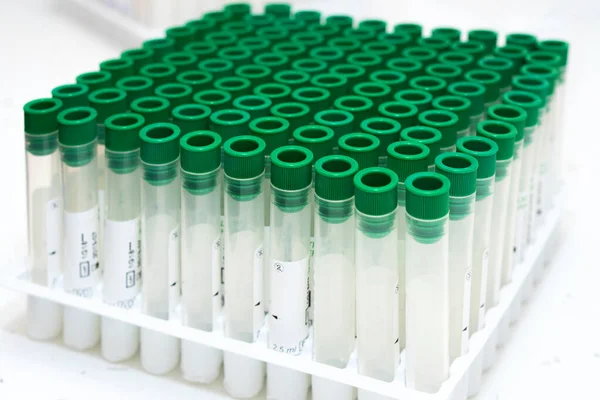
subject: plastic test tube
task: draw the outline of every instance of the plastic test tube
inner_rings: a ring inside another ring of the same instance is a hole
[[[358,171],[358,163],[352,158],[345,156],[325,156],[317,161],[315,168],[315,238],[314,259],[315,281],[315,303],[319,307],[315,308],[314,321],[314,357],[315,361],[344,369],[355,346],[355,275],[354,252],[354,192],[353,177]],[[312,376],[312,397],[316,400],[354,400],[354,391],[352,387],[315,376]]]
[[[405,243],[406,221],[405,215],[406,197],[405,181],[411,174],[419,172],[427,172],[430,154],[429,148],[424,144],[417,142],[405,141],[390,144],[387,149],[388,156],[387,167],[397,174],[398,178],[398,201],[397,218],[398,240],[398,252],[399,296],[398,320],[399,322],[399,350],[401,351],[405,348],[406,340],[405,324],[406,318],[406,287],[403,283],[405,282]]]
[[[426,145],[430,151],[427,158],[428,170],[433,172],[435,167],[434,163],[437,156],[440,152],[440,145],[442,138],[441,132],[435,128],[423,126],[411,126],[413,127],[406,128],[401,131],[400,136],[402,141],[417,142]]]
[[[442,138],[440,144],[440,152],[454,152],[457,138],[458,126],[459,120],[457,115],[454,112],[442,110],[430,110],[419,113],[418,121],[423,125],[438,129],[442,134]]]
[[[182,186],[181,193],[181,211],[182,215],[181,246],[182,310],[183,324],[204,331],[213,331],[221,306],[221,227],[220,216],[222,190],[220,186],[223,179],[219,179],[221,160],[221,137],[212,131],[196,131],[187,134],[180,139],[180,146]],[[218,377],[223,359],[223,354],[221,350],[185,340],[181,341],[181,369],[185,380],[209,384]]]
[[[223,159],[225,188],[224,250],[225,276],[225,335],[230,338],[250,343],[255,341],[264,322],[263,275],[264,253],[264,213],[262,182],[264,180],[265,142],[259,137],[239,135],[225,142]],[[253,398],[264,388],[265,364],[261,361],[228,352],[224,353],[224,387],[230,395],[239,398]]]
[[[64,211],[63,215],[64,287],[67,292],[86,298],[92,298],[100,279],[98,239],[99,223],[96,150],[96,111],[89,107],[77,107],[64,110],[58,115],[59,131],[59,141],[62,159],[63,197]],[[86,350],[94,347],[100,337],[100,319],[97,315],[70,307],[65,307],[64,312],[63,341],[67,346],[80,350]]]
[[[141,143],[141,151],[140,156],[143,168],[142,197],[142,269],[144,280],[142,287],[144,313],[168,321],[179,301],[180,293],[180,193],[179,170],[179,142],[180,130],[176,125],[168,123],[153,123],[144,127],[140,133]],[[151,374],[164,374],[175,368],[179,362],[180,342],[178,338],[143,328],[141,332],[141,362],[144,369]]]
[[[444,176],[433,172],[421,172],[409,176],[405,183],[406,187],[406,316],[406,385],[410,388],[429,393],[436,393],[448,376],[449,366],[449,306],[448,225],[450,181]]]
[[[106,239],[103,248],[104,254],[103,299],[106,303],[125,309],[132,308],[141,286],[140,233],[141,195],[139,159],[139,132],[144,124],[144,119],[141,115],[132,113],[122,113],[111,116],[104,122],[106,145],[106,168],[105,185],[106,195],[104,229]],[[137,351],[139,346],[139,327],[106,317],[101,319],[102,355],[107,361],[118,362],[131,358]]]
[[[308,334],[308,276],[310,248],[310,225],[312,209],[310,195],[312,184],[312,166],[313,154],[307,148],[296,146],[282,146],[271,153],[271,185],[272,195],[271,218],[271,257],[268,266],[271,270],[268,344],[270,349],[291,355],[300,355]],[[275,400],[305,400],[309,387],[310,375],[269,364],[267,368],[267,398]]]
[[[484,103],[484,96],[486,89],[481,83],[473,82],[461,81],[452,83],[448,86],[447,90],[450,95],[460,96],[468,98],[471,102],[471,106],[469,110],[470,120],[470,124],[469,135],[473,136],[476,135],[476,125],[484,119],[484,112],[485,108]]]
[[[60,154],[58,150],[58,127],[57,116],[63,104],[59,99],[48,98],[34,100],[24,105],[24,116],[26,151],[28,206],[28,254],[31,265],[31,282],[52,288],[61,272],[62,245],[62,213],[61,168]],[[29,295],[27,303],[27,334],[31,339],[45,340],[54,338],[60,333],[63,326],[62,307],[58,304]]]
[[[499,148],[492,140],[482,137],[464,137],[457,142],[457,151],[474,157],[478,162],[476,186],[474,232],[474,237],[472,257],[472,264],[469,327],[469,336],[483,328],[484,324],[485,306],[490,243],[494,185],[494,177],[496,169],[496,154]],[[478,392],[481,384],[483,358],[480,354],[474,361],[469,376],[469,394],[473,395]]]
[[[356,316],[358,367],[358,372],[363,375],[388,382],[393,381],[399,360],[398,302],[399,286],[398,273],[396,211],[397,207],[398,179],[397,175],[389,169],[377,167],[362,169],[354,178],[356,218],[355,241],[356,285]],[[359,399],[381,399],[381,396],[359,389]]]
[[[470,155],[459,153],[442,153],[435,159],[436,171],[451,181],[449,203],[450,209],[449,238],[449,325],[450,363],[468,351],[470,302],[472,274],[475,213],[476,183],[478,164],[477,160]]]

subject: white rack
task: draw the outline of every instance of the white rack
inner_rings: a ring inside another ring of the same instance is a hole
[[[34,296],[108,317],[177,337],[288,368],[321,377],[397,399],[406,400],[463,400],[467,398],[469,372],[475,362],[494,341],[492,340],[509,322],[517,317],[516,313],[522,301],[528,297],[534,281],[550,258],[557,244],[561,211],[559,200],[556,207],[548,212],[545,223],[539,230],[536,242],[528,249],[524,262],[515,268],[512,283],[502,288],[499,305],[488,311],[485,318],[485,328],[472,336],[468,353],[454,362],[450,370],[450,376],[437,394],[427,394],[408,389],[404,386],[404,365],[401,361],[394,382],[387,383],[360,375],[357,371],[356,354],[353,355],[347,368],[339,369],[312,361],[312,341],[310,337],[306,342],[303,353],[297,357],[269,350],[267,344],[267,325],[262,329],[257,342],[250,344],[223,337],[222,317],[214,332],[205,332],[182,326],[179,318],[166,321],[143,315],[139,306],[126,310],[104,304],[100,298],[86,299],[65,293],[60,287],[48,288],[30,282],[25,261],[18,263],[10,263],[0,275],[0,284],[8,288]],[[141,299],[137,298],[136,304],[141,304]],[[101,293],[100,287],[95,293]]]

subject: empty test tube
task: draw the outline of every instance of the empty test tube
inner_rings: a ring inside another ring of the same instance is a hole
[[[62,249],[62,208],[61,177],[61,154],[58,150],[58,126],[57,117],[63,105],[60,99],[49,98],[33,100],[24,106],[24,119],[26,148],[28,229],[28,254],[30,261],[31,282],[52,288],[61,273]],[[29,295],[27,302],[27,333],[30,338],[41,340],[52,339],[60,333],[63,325],[62,307],[58,304]]]
[[[400,136],[402,141],[413,142],[417,142],[426,145],[430,151],[427,158],[428,170],[433,172],[435,168],[435,159],[440,153],[440,145],[442,138],[442,134],[438,129],[430,127],[417,125],[419,126],[413,126],[402,130]]]
[[[418,119],[421,124],[427,126],[437,129],[442,133],[442,137],[440,145],[440,153],[449,152],[454,152],[457,138],[458,127],[459,121],[458,117],[454,112],[442,110],[428,110],[419,114]]]

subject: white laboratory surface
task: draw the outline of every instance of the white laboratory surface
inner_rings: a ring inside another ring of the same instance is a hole
[[[519,31],[530,32],[542,38],[560,38],[570,42],[565,134],[564,167],[565,187],[562,244],[517,321],[511,328],[508,341],[498,353],[496,365],[485,374],[482,389],[475,400],[500,399],[600,399],[600,289],[600,271],[597,253],[597,227],[600,223],[598,147],[600,140],[597,130],[597,96],[600,91],[600,80],[597,76],[600,62],[600,3],[592,0],[529,0],[508,0],[500,2],[468,0],[451,1],[415,0],[302,0],[293,3],[296,9],[320,9],[324,14],[345,13],[357,18],[380,17],[391,22],[417,21],[423,24],[426,32],[435,26],[449,25],[465,29],[494,27],[502,34]],[[2,127],[0,154],[0,175],[3,183],[0,231],[0,268],[4,268],[26,249],[25,167],[22,105],[30,99],[48,96],[53,87],[74,81],[76,74],[95,70],[101,61],[118,56],[121,51],[152,31],[139,26],[129,27],[121,20],[113,27],[108,20],[93,23],[81,13],[73,12],[72,0],[2,0],[0,4],[0,120]],[[143,371],[138,358],[123,364],[110,364],[102,358],[99,348],[81,353],[66,349],[60,340],[52,343],[34,342],[25,335],[25,295],[0,288],[0,399],[98,400],[107,398],[136,400],[179,399],[225,400],[230,398],[222,387],[222,381],[206,386],[184,382],[177,371],[165,376],[152,376]],[[264,2],[254,1],[258,11]],[[255,399],[265,399],[264,393]]]

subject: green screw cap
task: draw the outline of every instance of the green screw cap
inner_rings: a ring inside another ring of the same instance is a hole
[[[172,111],[173,123],[177,125],[180,129],[182,134],[184,135],[190,132],[203,130],[207,130],[208,128],[209,117],[211,113],[210,108],[204,105],[198,104],[185,104],[175,107]]]
[[[130,106],[131,110],[132,111],[143,116],[146,124],[168,122],[170,115],[170,104],[167,99],[155,96],[148,96],[139,98],[133,101]]]
[[[197,41],[189,43],[185,46],[184,51],[190,53],[194,55],[200,59],[208,59],[216,57],[217,52],[219,47],[213,43],[201,41]],[[240,46],[244,40],[243,39],[240,42]]]
[[[198,63],[198,57],[191,53],[184,51],[179,52],[174,52],[167,55],[163,57],[162,61],[166,64],[174,66],[177,70],[178,74],[185,71],[195,70]]]
[[[272,151],[287,144],[291,135],[290,128],[290,124],[285,118],[267,116],[267,117],[256,118],[250,122],[249,129],[252,135],[260,137],[265,141],[266,147],[265,151],[266,155],[270,155]]]
[[[327,62],[316,58],[302,58],[296,60],[292,62],[291,66],[293,70],[302,71],[308,73],[312,75],[325,72],[328,66]]]
[[[155,90],[155,95],[169,100],[170,106],[170,110],[172,110],[176,107],[185,104],[191,103],[193,91],[191,87],[187,85],[179,83],[169,83],[158,86]]]
[[[139,134],[145,122],[144,118],[140,114],[132,113],[121,113],[110,116],[105,122],[105,143],[106,149],[115,152],[128,152],[136,150],[140,148],[140,138]]]
[[[345,15],[331,15],[326,18],[325,23],[327,25],[332,25],[337,27],[341,29],[342,30],[353,27],[353,19],[351,16]]]
[[[395,120],[400,124],[402,128],[406,128],[415,125],[417,120],[417,116],[419,112],[418,108],[413,104],[407,102],[397,101],[384,102],[378,107],[378,111],[381,116]]]
[[[254,88],[254,94],[257,95],[269,98],[273,103],[277,103],[286,102],[289,98],[292,93],[292,89],[288,86],[283,84],[275,83],[265,83]]]
[[[90,72],[81,74],[76,77],[76,83],[81,84],[88,86],[90,92],[92,92],[99,89],[108,88],[112,85],[112,77],[109,71],[97,71],[95,72]]]
[[[210,116],[209,129],[217,133],[226,141],[233,137],[243,135],[247,135],[249,131],[248,125],[250,121],[250,115],[245,111],[233,109],[224,109],[212,113]]]
[[[359,122],[365,119],[373,112],[374,108],[374,104],[372,100],[368,98],[363,96],[358,96],[351,95],[340,97],[334,101],[334,108],[344,111],[350,112],[354,117],[354,121]],[[358,124],[356,124],[355,128],[358,129]]]
[[[488,70],[480,69],[474,69],[465,73],[465,80],[482,84],[485,88],[484,100],[486,104],[496,102],[500,95],[500,91],[501,75],[497,72]]]
[[[251,14],[251,5],[248,3],[244,3],[241,2],[237,3],[230,3],[224,6],[223,11],[227,14],[229,14],[231,19],[236,20],[240,20],[246,15]]]
[[[226,91],[232,94],[232,98],[248,94],[250,92],[252,85],[251,81],[245,78],[232,76],[230,77],[224,77],[219,79],[214,82],[214,89]]]
[[[141,147],[140,157],[143,163],[154,165],[161,165],[170,163],[175,161],[179,158],[180,152],[179,139],[181,135],[181,131],[176,125],[169,123],[152,123],[147,125],[140,131]]]
[[[461,37],[461,32],[459,29],[451,27],[439,27],[433,29],[431,33],[432,37],[440,36],[452,42],[459,42]]]
[[[569,43],[561,40],[552,39],[550,40],[543,40],[538,43],[538,48],[543,51],[548,52],[552,52],[557,54],[561,56],[561,63],[562,61],[561,67],[565,67],[568,63]]]
[[[413,43],[416,43],[417,39],[422,36],[422,29],[423,31],[422,25],[414,23],[400,23],[394,26],[394,32],[398,33],[398,32],[406,34],[411,37]]]
[[[510,59],[501,57],[493,56],[486,56],[482,58],[477,62],[478,69],[479,68],[486,70],[494,71],[500,74],[501,79],[500,82],[500,87],[505,88],[509,87],[511,83],[511,79],[514,71],[514,63]]]
[[[313,161],[317,161],[323,157],[332,154],[335,142],[333,129],[320,125],[304,125],[294,130],[293,134],[294,144],[307,148],[312,152],[314,157]]]
[[[409,47],[402,51],[402,56],[407,58],[416,60],[421,62],[425,66],[430,65],[428,64],[434,63],[438,55],[438,51],[427,47],[419,46]]]
[[[487,53],[486,45],[479,41],[469,40],[465,42],[457,42],[452,45],[451,50],[457,52],[468,54],[474,57],[475,61],[482,57]]]
[[[520,71],[522,75],[535,77],[544,79],[548,81],[549,87],[549,92],[553,94],[557,81],[559,80],[560,72],[557,68],[539,64],[529,64],[522,66]]]
[[[346,60],[348,64],[360,66],[365,68],[366,73],[371,73],[378,69],[380,69],[383,64],[383,58],[376,54],[372,53],[359,52],[349,55]]]
[[[23,107],[24,115],[24,127],[25,133],[30,134],[43,135],[55,132],[58,130],[58,123],[57,119],[60,111],[63,107],[63,104],[61,100],[56,98],[41,98],[29,102]]]
[[[265,156],[265,142],[260,138],[247,135],[241,135],[232,138],[224,142],[223,149],[224,150],[223,161],[224,171],[227,176],[234,179],[251,179],[263,174],[264,170]]]
[[[363,120],[360,127],[363,132],[376,136],[380,140],[379,152],[379,156],[387,156],[387,149],[390,144],[399,140],[401,125],[394,119],[382,117],[374,117]]]
[[[449,50],[452,43],[451,41],[447,39],[442,36],[432,36],[428,37],[422,37],[417,40],[417,46],[431,49],[437,51],[438,53]]]
[[[116,87],[125,91],[127,95],[127,104],[131,104],[135,100],[142,97],[152,96],[153,92],[152,87],[153,87],[153,83],[152,79],[146,77],[140,76],[132,76],[120,79],[116,84]]]
[[[394,96],[395,101],[406,102],[415,105],[419,110],[421,112],[430,109],[433,98],[433,95],[427,91],[414,89],[406,89],[397,92]]]
[[[313,25],[309,25],[307,29],[309,32],[313,32],[321,34],[326,40],[339,35],[340,34],[340,30],[338,27],[330,25],[319,25],[315,24]]]
[[[254,64],[266,66],[270,68],[273,73],[283,70],[289,64],[289,60],[287,56],[281,53],[273,53],[263,53],[258,55],[253,58],[253,62]]]
[[[348,81],[346,77],[342,75],[336,74],[326,73],[314,75],[310,81],[311,85],[316,87],[320,87],[328,90],[333,98],[337,98],[345,94],[346,89]]]
[[[457,140],[457,152],[467,154],[475,158],[478,162],[477,175],[477,179],[486,179],[494,176],[496,172],[496,157],[498,150],[498,145],[492,140],[485,137],[477,136],[467,136]]]
[[[392,94],[392,89],[387,85],[382,83],[376,82],[362,82],[355,85],[352,90],[354,95],[366,97],[372,100],[375,106],[378,107],[382,103],[389,100]]]
[[[505,104],[496,104],[488,109],[488,119],[502,121],[513,125],[516,129],[516,134],[515,141],[517,142],[523,140],[524,135],[524,131],[527,114],[526,110],[518,106]]]
[[[166,37],[172,39],[175,43],[175,50],[183,50],[186,45],[191,42],[195,40],[196,30],[189,26],[180,26],[176,27],[173,27],[166,30]]]
[[[124,90],[113,88],[106,89],[100,89],[93,92],[89,95],[89,99],[90,106],[94,108],[97,112],[96,120],[98,124],[103,124],[107,118],[114,114],[123,113],[127,111],[126,93]]]
[[[88,106],[89,103],[88,100],[89,89],[87,85],[81,84],[69,84],[65,85],[59,86],[52,90],[52,97],[61,100],[63,104],[64,109],[76,107]]]
[[[217,25],[215,21],[211,19],[195,19],[187,22],[186,25],[194,30],[194,40],[199,41],[203,40],[207,34],[215,30]]]
[[[355,195],[355,206],[358,211],[366,215],[379,216],[389,214],[395,211],[397,207],[397,192],[398,178],[396,174],[389,169],[376,167],[361,169],[354,177]]]
[[[478,41],[484,44],[486,49],[486,53],[491,53],[496,46],[498,37],[498,33],[492,30],[476,29],[477,30],[472,30],[468,32],[468,41]]]
[[[461,131],[469,128],[470,124],[470,117],[471,101],[467,97],[459,96],[448,95],[437,97],[433,100],[432,105],[433,109],[453,112],[458,118],[458,123],[457,128]]]
[[[398,177],[399,182],[403,183],[411,175],[418,172],[426,172],[428,169],[430,154],[430,148],[419,142],[405,141],[403,142],[399,141],[390,144],[387,148],[387,167],[395,173]]]
[[[112,83],[114,84],[120,79],[134,74],[134,64],[132,60],[128,59],[121,58],[119,59],[115,59],[107,60],[101,63],[99,67],[101,71],[106,71],[110,73],[112,78]]]
[[[285,55],[291,63],[292,62],[298,59],[306,56],[308,51],[305,45],[301,43],[295,42],[282,42],[275,44],[272,48],[273,52]]]
[[[353,114],[347,111],[341,110],[331,109],[317,112],[314,117],[315,123],[324,126],[331,128],[334,132],[336,140],[344,135],[352,132],[355,122],[355,118]]]
[[[325,39],[321,34],[314,32],[297,32],[291,36],[290,41],[295,42],[303,44],[307,49],[311,49],[324,43]]]
[[[268,116],[270,113],[270,109],[272,105],[272,101],[268,98],[263,96],[255,95],[244,95],[236,98],[233,102],[233,107],[244,111],[248,112],[251,117],[251,119]]]
[[[378,33],[382,33],[386,31],[387,27],[387,23],[383,20],[375,19],[368,19],[366,20],[362,20],[358,25],[359,28],[369,29],[374,31]]]
[[[413,217],[422,220],[435,220],[443,218],[449,213],[449,203],[450,181],[443,175],[433,172],[419,172],[408,177],[405,183],[406,189],[406,212]]]
[[[431,76],[421,76],[413,78],[409,81],[409,87],[416,90],[422,90],[431,93],[434,97],[440,95],[444,93],[447,85],[446,81],[440,78]]]
[[[360,51],[362,44],[359,40],[347,37],[335,37],[329,40],[327,43],[328,46],[339,49],[347,55],[349,55]]]
[[[208,106],[212,111],[215,111],[229,108],[232,101],[232,97],[231,93],[221,90],[212,89],[208,89],[197,92],[193,97],[194,102]]]
[[[507,45],[503,47],[498,47],[494,49],[493,56],[499,57],[511,60],[513,63],[513,69],[512,74],[515,74],[525,62],[525,58],[528,53],[526,48],[522,46],[512,45]]]
[[[96,121],[97,111],[90,107],[76,107],[66,109],[60,112],[57,117],[58,123],[58,137],[59,143],[63,146],[79,146],[88,144],[96,140],[97,134]]]
[[[268,26],[257,29],[256,34],[257,37],[264,38],[268,40],[273,44],[279,43],[287,39],[289,35],[289,31],[281,26]]]
[[[320,24],[321,17],[321,13],[319,11],[309,10],[302,10],[304,11],[299,11],[294,14],[294,19],[299,20],[304,22],[308,25],[316,24]]]
[[[349,156],[357,161],[360,169],[378,166],[378,157],[379,153],[380,141],[376,136],[364,133],[351,133],[343,136],[338,140],[339,152],[343,155]]]
[[[441,110],[428,110],[419,114],[418,121],[423,125],[438,129],[442,134],[441,148],[446,148],[455,145],[457,138],[458,125],[459,121],[458,116],[453,112]]]
[[[408,79],[419,76],[424,69],[424,64],[420,61],[414,59],[403,57],[397,57],[389,60],[386,64],[387,68],[400,72],[404,73]]]
[[[344,76],[347,80],[347,86],[349,87],[353,86],[361,81],[366,74],[366,69],[361,66],[349,64],[339,64],[330,68],[330,73]]]
[[[438,62],[444,65],[455,66],[461,68],[463,72],[468,70],[472,68],[475,63],[475,57],[469,53],[454,51],[449,51],[443,53],[438,56]],[[436,63],[431,65],[437,65]]]
[[[270,14],[251,14],[243,17],[243,21],[244,21],[251,25],[255,30],[261,27],[273,25],[276,21],[275,17]]]
[[[134,74],[137,74],[143,66],[153,62],[154,60],[154,50],[150,48],[138,48],[124,51],[121,55],[121,59],[128,59],[133,62],[133,66]]]
[[[502,102],[505,104],[519,107],[525,110],[527,115],[525,122],[525,127],[533,127],[537,125],[539,116],[539,111],[543,104],[543,102],[539,96],[529,92],[512,90],[506,93],[502,97]]]
[[[514,149],[514,144],[517,133],[517,129],[511,124],[502,121],[490,120],[482,121],[477,125],[477,135],[480,136],[486,137],[494,141],[498,146],[497,160],[509,160],[513,157]]]
[[[396,51],[401,52],[405,48],[410,46],[412,42],[410,36],[404,33],[400,32],[395,32],[389,33],[385,32],[378,35],[377,40],[392,44],[395,46]]]
[[[269,79],[272,74],[271,68],[261,65],[251,64],[247,64],[239,67],[234,71],[235,76],[241,78],[248,79],[254,86],[266,83]]]
[[[204,40],[210,43],[214,44],[220,48],[234,45],[238,39],[236,35],[229,31],[216,31],[205,34]]]
[[[564,60],[560,54],[554,52],[542,51],[531,51],[525,58],[526,64],[535,64],[544,65],[560,69],[564,64]]]
[[[461,81],[453,83],[448,86],[448,93],[452,95],[466,97],[471,101],[470,116],[477,116],[483,113],[484,109],[484,97],[486,89],[481,83]]]
[[[374,54],[382,58],[383,61],[386,62],[397,54],[398,50],[395,44],[385,41],[378,41],[374,42],[370,42],[363,45],[361,49],[363,53],[369,53]]]
[[[301,190],[311,185],[312,179],[312,173],[313,155],[311,151],[303,147],[299,146],[290,145],[277,148],[271,154],[271,184],[275,187],[284,190]]]
[[[463,73],[462,68],[456,65],[436,63],[428,65],[425,69],[425,73],[430,76],[435,78],[442,79],[445,83],[449,84],[459,80]]]
[[[550,85],[547,79],[543,79],[538,77],[532,76],[514,76],[513,79],[513,88],[516,90],[526,91],[534,94],[538,96],[542,101],[542,107],[546,107],[550,93]]]
[[[220,167],[221,163],[221,137],[215,132],[204,130],[187,133],[180,140],[180,147],[181,157],[180,161],[182,170],[194,174],[202,174],[214,171]]]
[[[426,126],[414,126],[403,129],[399,135],[403,141],[420,143],[428,147],[430,151],[427,161],[429,165],[434,165],[434,161],[438,154],[440,154],[442,134],[438,129]]]
[[[272,3],[265,5],[264,10],[265,14],[269,14],[273,15],[277,18],[286,18],[290,16],[291,12],[291,5],[287,3]]]
[[[533,35],[525,33],[514,33],[506,35],[506,45],[516,45],[524,47],[530,51],[536,49],[537,45],[537,38]]]
[[[177,73],[177,69],[172,65],[167,64],[163,63],[153,63],[145,65],[141,68],[139,74],[142,76],[152,79],[155,87],[174,81]]]
[[[353,198],[355,190],[353,180],[355,175],[359,170],[357,161],[349,157],[340,155],[330,155],[320,158],[315,165],[315,194],[321,198],[332,201],[339,201]]]
[[[464,197],[472,195],[476,192],[476,182],[477,178],[478,162],[475,158],[468,154],[451,152],[438,155],[435,160],[435,166],[436,172],[446,177],[450,182],[450,189],[449,193],[450,197]]]
[[[192,88],[192,91],[195,92],[209,88],[213,80],[212,75],[205,71],[195,70],[193,71],[185,71],[178,74],[176,78],[177,83],[185,84]]]
[[[285,28],[291,34],[292,34],[303,31],[306,29],[306,25],[303,21],[291,19],[279,19],[275,20],[275,26],[277,26]]]
[[[271,44],[269,40],[263,38],[253,37],[249,37],[239,40],[239,46],[246,48],[251,51],[255,54],[259,54],[268,51],[270,48]]]
[[[300,126],[306,125],[311,122],[311,115],[309,106],[299,102],[286,102],[277,104],[271,107],[271,114],[274,116],[284,118],[290,122],[290,128],[292,131],[296,129]]]
[[[235,66],[233,62],[229,60],[218,58],[212,58],[208,59],[205,59],[198,64],[198,69],[208,72],[212,74],[215,80],[223,77],[232,75],[234,70]]]
[[[250,37],[254,32],[254,27],[246,22],[237,20],[239,21],[233,21],[225,23],[222,27],[222,30],[228,32],[233,33],[239,39]]]
[[[311,75],[306,72],[302,71],[290,70],[282,70],[273,75],[273,81],[280,84],[285,85],[293,89],[300,87],[304,85],[307,85],[311,78]]]
[[[151,49],[154,53],[153,58],[154,62],[158,62],[167,54],[171,52],[175,51],[175,41],[170,38],[161,38],[159,39],[153,39],[146,41],[142,43],[142,48]]]
[[[292,92],[292,100],[303,103],[309,106],[311,113],[315,113],[321,110],[328,108],[331,103],[331,95],[329,91],[325,89],[317,87],[311,86],[307,86],[296,89]]]
[[[388,69],[374,71],[369,77],[371,81],[384,84],[390,87],[393,92],[406,88],[408,79],[405,74],[399,71]]]

